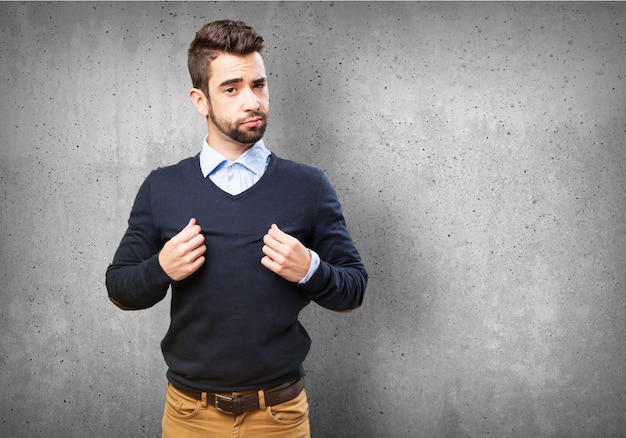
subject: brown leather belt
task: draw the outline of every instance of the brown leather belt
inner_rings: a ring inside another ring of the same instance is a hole
[[[213,405],[219,411],[235,415],[239,415],[244,412],[260,409],[260,402],[258,393],[249,395],[233,396],[228,394],[208,392],[204,393],[184,390],[178,388],[179,391],[188,396],[199,400],[203,400],[203,394],[206,394],[207,403]],[[296,381],[283,384],[264,390],[265,406],[274,406],[291,400],[297,396],[304,388],[304,379],[301,378]]]

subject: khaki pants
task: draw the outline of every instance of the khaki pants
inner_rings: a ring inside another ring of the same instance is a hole
[[[187,396],[168,383],[167,387],[165,408],[162,423],[162,438],[261,438],[265,437],[280,438],[310,438],[309,413],[309,407],[305,390],[293,399],[279,405],[268,407],[264,406],[263,392],[260,390],[261,409],[254,411],[248,411],[236,416],[231,414],[218,411],[214,406]],[[246,393],[235,393],[232,395],[250,395]]]

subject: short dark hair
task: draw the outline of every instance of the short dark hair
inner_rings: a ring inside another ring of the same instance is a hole
[[[216,58],[220,52],[243,56],[255,52],[262,53],[264,46],[264,39],[251,27],[242,21],[218,20],[204,25],[196,34],[188,50],[188,67],[193,87],[202,90],[208,98],[208,86],[210,67],[210,62]]]

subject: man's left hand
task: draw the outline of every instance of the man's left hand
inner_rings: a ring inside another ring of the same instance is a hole
[[[264,245],[262,250],[265,255],[260,262],[268,269],[287,280],[296,283],[302,280],[306,275],[309,269],[311,262],[311,256],[307,248],[297,239],[279,229],[277,225],[273,224],[268,232],[263,239]]]

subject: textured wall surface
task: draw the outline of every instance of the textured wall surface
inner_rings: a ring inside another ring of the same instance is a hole
[[[372,277],[363,308],[351,314],[335,314],[310,305],[301,316],[315,343],[306,363],[314,437],[626,437],[626,142],[626,3],[123,3],[0,3],[0,285],[0,436],[15,437],[158,437],[166,373],[158,345],[168,326],[168,299],[148,311],[123,313],[107,301],[103,274],[122,235],[135,193],[148,171],[198,152],[206,126],[187,100],[186,49],[196,30],[207,21],[226,17],[246,20],[266,37],[272,116],[265,142],[276,154],[324,168],[340,195],[349,227]]]

